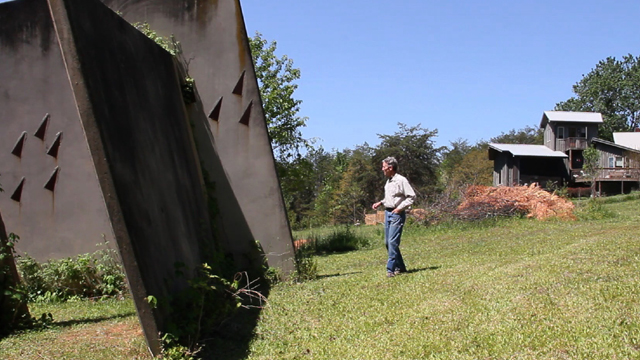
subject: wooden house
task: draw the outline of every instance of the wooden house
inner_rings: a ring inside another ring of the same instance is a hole
[[[614,133],[614,139],[619,138],[625,145],[610,142],[598,138],[598,126],[603,123],[602,114],[586,112],[544,111],[539,127],[544,129],[544,145],[506,144],[489,143],[488,158],[494,161],[493,185],[513,186],[537,182],[543,187],[568,185],[569,186],[579,186],[586,183],[590,184],[593,178],[586,176],[583,170],[584,160],[583,151],[592,145],[599,151],[600,157],[597,174],[595,178],[599,189],[609,192],[626,192],[632,187],[637,187],[640,176],[640,135],[626,135],[636,133]]]
[[[633,187],[637,187],[640,176],[640,150],[635,149],[601,139],[594,138],[591,143],[599,152],[599,158],[595,177],[596,187],[599,193],[623,193],[627,192]],[[591,183],[592,177],[581,170],[573,170],[572,176],[575,183]]]

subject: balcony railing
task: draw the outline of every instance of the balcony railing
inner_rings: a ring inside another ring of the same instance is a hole
[[[568,150],[583,150],[587,148],[588,144],[586,138],[578,137],[569,137],[571,138],[560,139],[556,139],[556,150],[559,151],[564,152]]]
[[[640,169],[636,168],[601,168],[596,171],[596,181],[640,181]],[[575,182],[590,182],[593,178],[584,172],[584,170],[577,169],[575,170],[571,170],[571,175]]]

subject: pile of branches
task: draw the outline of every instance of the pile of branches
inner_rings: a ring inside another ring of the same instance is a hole
[[[455,212],[457,218],[465,220],[478,220],[491,217],[502,216],[524,216],[541,220],[556,217],[563,219],[575,219],[573,212],[574,206],[572,202],[568,200],[542,189],[536,182],[528,186],[500,187],[474,186],[468,187],[464,195],[464,200],[458,207]]]
[[[445,192],[432,197],[428,205],[423,208],[415,208],[409,211],[407,215],[415,221],[427,225],[431,224],[431,225],[452,220],[455,219],[455,214],[456,210],[460,204],[462,195],[458,192],[454,193],[449,193]]]

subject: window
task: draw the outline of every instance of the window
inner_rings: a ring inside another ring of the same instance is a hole
[[[614,157],[612,156],[608,158],[608,162],[609,168],[620,167],[624,167],[624,158],[620,156],[616,156]]]
[[[578,127],[572,126],[568,127],[567,128],[567,134],[566,134],[568,138],[586,138],[586,134],[587,130],[586,126],[580,126]],[[564,129],[561,127],[558,128],[559,132],[559,138],[564,138]],[[561,134],[563,136],[561,137],[560,136]],[[559,129],[563,129],[562,131]]]

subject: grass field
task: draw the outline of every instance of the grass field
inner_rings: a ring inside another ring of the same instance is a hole
[[[458,225],[427,228],[414,226],[406,228],[401,248],[410,273],[388,279],[385,275],[386,256],[380,227],[363,227],[354,230],[375,238],[371,249],[317,257],[319,279],[298,284],[285,282],[272,287],[268,306],[260,313],[250,338],[234,339],[234,324],[229,322],[222,338],[208,343],[214,358],[287,359],[640,359],[640,200],[620,202],[610,201],[603,205],[612,215],[585,221],[540,221],[524,219],[493,221],[471,225]],[[33,313],[52,312],[56,323],[49,329],[18,334],[0,341],[0,359],[149,359],[130,301],[113,302],[31,306]]]

